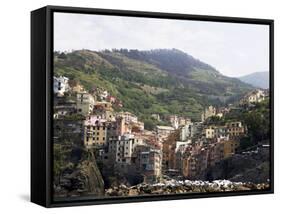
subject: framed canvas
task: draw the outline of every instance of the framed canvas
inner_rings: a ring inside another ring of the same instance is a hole
[[[47,207],[148,201],[273,193],[273,27],[273,20],[147,12],[48,6],[31,12],[31,202]]]

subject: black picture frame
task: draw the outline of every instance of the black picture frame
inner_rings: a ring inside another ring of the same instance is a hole
[[[178,14],[151,12],[99,9],[73,7],[51,6],[47,6],[31,12],[31,201],[45,207],[54,207],[84,205],[105,204],[135,202],[155,201],[196,198],[221,197],[245,195],[266,194],[274,192],[274,74],[274,21],[267,19],[258,19],[231,17]],[[166,19],[191,20],[231,23],[240,23],[268,25],[270,29],[270,110],[271,137],[270,156],[270,190],[254,191],[203,193],[198,193],[174,195],[148,196],[100,199],[91,200],[91,199],[75,201],[54,202],[52,199],[52,121],[52,90],[53,80],[52,76],[53,70],[53,16],[54,12],[74,13],[85,14],[96,14],[114,16],[143,17]]]

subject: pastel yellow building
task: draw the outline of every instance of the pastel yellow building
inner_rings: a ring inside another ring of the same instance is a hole
[[[97,116],[92,116],[85,120],[84,125],[84,146],[88,148],[95,147],[103,146],[106,142],[107,138],[107,127],[106,120],[102,119]]]
[[[227,158],[233,155],[237,152],[237,149],[240,145],[239,141],[229,140],[227,141],[223,141],[222,144],[223,142],[224,152],[224,158]]]

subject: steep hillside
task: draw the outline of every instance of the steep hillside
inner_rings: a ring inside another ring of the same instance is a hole
[[[130,50],[124,49],[119,50],[114,51],[120,53],[123,55],[136,60],[143,61],[156,66],[163,70],[167,71],[171,73],[183,76],[187,76],[194,71],[194,68],[211,71],[218,74],[218,72],[211,66],[198,60],[187,54],[179,50],[175,49],[158,49],[146,51]]]
[[[253,87],[244,83],[237,79],[224,76],[211,66],[204,63],[181,51],[174,49],[171,50],[163,49],[148,51],[128,50],[122,49],[118,50],[93,51],[85,50],[74,51],[70,53],[55,53],[54,75],[64,75],[70,78],[79,81],[86,89],[90,89],[94,86],[102,87],[118,98],[123,102],[124,110],[129,110],[137,115],[146,122],[149,122],[151,113],[169,114],[173,113],[190,117],[195,120],[199,120],[201,111],[205,105],[221,105],[235,99]]]
[[[249,84],[253,85],[255,87],[266,89],[270,88],[269,87],[269,72],[265,71],[266,72],[258,72],[252,73],[238,78],[242,81]]]
[[[90,195],[94,197],[101,196],[104,194],[104,182],[101,174],[98,168],[93,152],[80,147],[67,144],[54,144],[54,190],[55,200],[61,200],[67,197],[72,196],[88,196]]]
[[[218,164],[214,166],[207,169],[205,173],[200,179],[208,180],[212,180],[223,179],[230,180],[236,182],[248,182],[259,183],[268,182],[268,180],[270,173],[269,153],[268,149],[260,148],[259,150],[245,154],[237,154],[222,161]]]

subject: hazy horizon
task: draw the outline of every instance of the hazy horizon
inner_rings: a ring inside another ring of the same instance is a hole
[[[135,49],[142,50],[165,49],[178,49],[192,56],[197,59],[214,67],[221,73],[227,76],[234,77],[238,77],[257,72],[269,71],[269,26],[265,25],[229,23],[198,21],[146,18],[97,15],[58,13],[56,12],[54,16],[54,51],[68,51],[86,49],[94,51],[100,51],[106,49]]]

